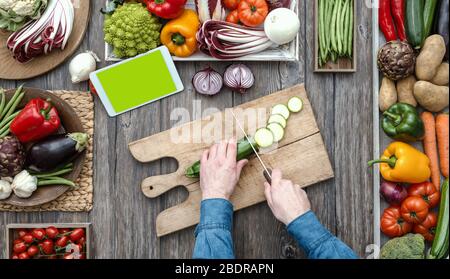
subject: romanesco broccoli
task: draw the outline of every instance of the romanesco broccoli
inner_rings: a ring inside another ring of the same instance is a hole
[[[143,5],[139,3],[128,3],[117,8],[115,12],[110,16],[106,17],[104,24],[105,41],[114,47],[114,55],[119,58],[132,57],[155,48],[160,44],[159,40],[161,25],[157,17],[151,15]]]
[[[381,248],[380,255],[380,259],[424,259],[424,254],[425,244],[423,235],[418,234],[407,234],[406,236],[394,238],[390,240]]]

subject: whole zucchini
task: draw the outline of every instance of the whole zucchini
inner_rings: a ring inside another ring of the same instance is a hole
[[[254,153],[252,146],[246,138],[242,138],[244,139],[239,140],[237,146],[237,161],[247,158]],[[200,176],[200,161],[196,161],[193,165],[186,169],[185,173],[186,177],[193,178],[199,178]],[[258,148],[256,144],[252,142],[253,146],[256,148]]]
[[[424,28],[422,41],[422,45],[426,38],[430,35],[435,17],[436,11],[436,7],[438,3],[438,0],[426,0],[425,4],[424,5]]]
[[[424,0],[407,0],[406,3],[406,31],[408,40],[411,45],[415,48],[420,48],[422,42],[424,38]]]
[[[46,172],[54,170],[59,167],[61,167],[72,161],[85,150],[88,142],[88,136],[84,133],[72,133],[66,134],[52,135],[41,141],[34,144],[27,153],[26,165],[30,170],[38,172]]]
[[[449,254],[449,188],[449,179],[447,178],[444,182],[441,188],[441,198],[439,210],[438,221],[434,240],[431,248],[427,256],[428,259],[442,259],[446,258]]]
[[[444,39],[446,47],[446,50],[445,59],[448,60],[449,36],[449,0],[442,0],[438,9],[435,22],[436,22],[436,33],[441,35]]]

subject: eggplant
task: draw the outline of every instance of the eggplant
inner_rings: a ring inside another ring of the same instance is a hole
[[[449,0],[442,0],[441,2],[440,0],[440,5],[437,12],[436,24],[436,28],[435,30],[437,34],[441,35],[444,39],[446,47],[445,60],[449,59],[448,55],[449,55],[448,51],[449,45]]]
[[[70,133],[66,134],[52,135],[43,140],[32,145],[27,154],[26,165],[28,169],[38,172],[46,172],[54,170],[63,166],[71,162],[75,159],[85,150],[88,143],[88,135],[84,133]]]

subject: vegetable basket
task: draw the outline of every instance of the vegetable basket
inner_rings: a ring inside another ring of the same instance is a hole
[[[377,59],[378,49],[385,44],[386,41],[383,34],[379,28],[379,19],[378,8],[374,8],[372,14],[372,36],[373,50],[372,56],[373,78],[372,76],[373,84],[373,158],[380,158],[383,151],[394,140],[386,135],[381,126],[381,114],[379,108],[379,93],[383,76],[383,74],[378,70],[377,63]],[[373,221],[374,227],[373,241],[374,247],[367,246],[366,250],[369,258],[378,258],[380,249],[390,238],[385,235],[381,232],[380,220],[383,212],[389,205],[380,195],[380,186],[382,179],[379,166],[375,164],[371,170],[373,173],[373,194],[374,198],[373,203]],[[418,150],[423,151],[422,141],[408,142]],[[426,246],[426,252],[430,246],[430,245],[427,241]],[[437,212],[439,205],[431,211]],[[374,7],[378,7],[378,0],[374,5]],[[420,108],[418,110],[420,114],[424,109]],[[448,108],[444,110],[448,113]],[[441,185],[443,180],[441,175]]]
[[[299,61],[299,34],[297,34],[296,38],[291,42],[285,45],[282,45],[275,48],[271,48],[261,52],[244,56],[242,57],[229,60],[223,60],[214,58],[198,51],[192,55],[188,57],[177,57],[173,56],[173,61]],[[122,59],[115,57],[113,53],[113,48],[114,47],[105,42],[105,61],[115,62],[123,60]],[[292,10],[298,15],[298,0],[292,0],[290,9]],[[187,0],[186,8],[195,10],[195,5],[194,0]],[[107,3],[111,0],[107,0],[106,3]]]

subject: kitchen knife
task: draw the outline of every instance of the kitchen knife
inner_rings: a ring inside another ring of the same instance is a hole
[[[233,111],[232,109],[231,112],[238,126],[243,133],[245,137],[249,143],[257,157],[264,170],[263,173],[264,176],[266,180],[270,185],[272,180],[271,173],[272,175],[272,170],[267,168],[265,164],[260,157],[257,151],[252,142],[238,120]]]

